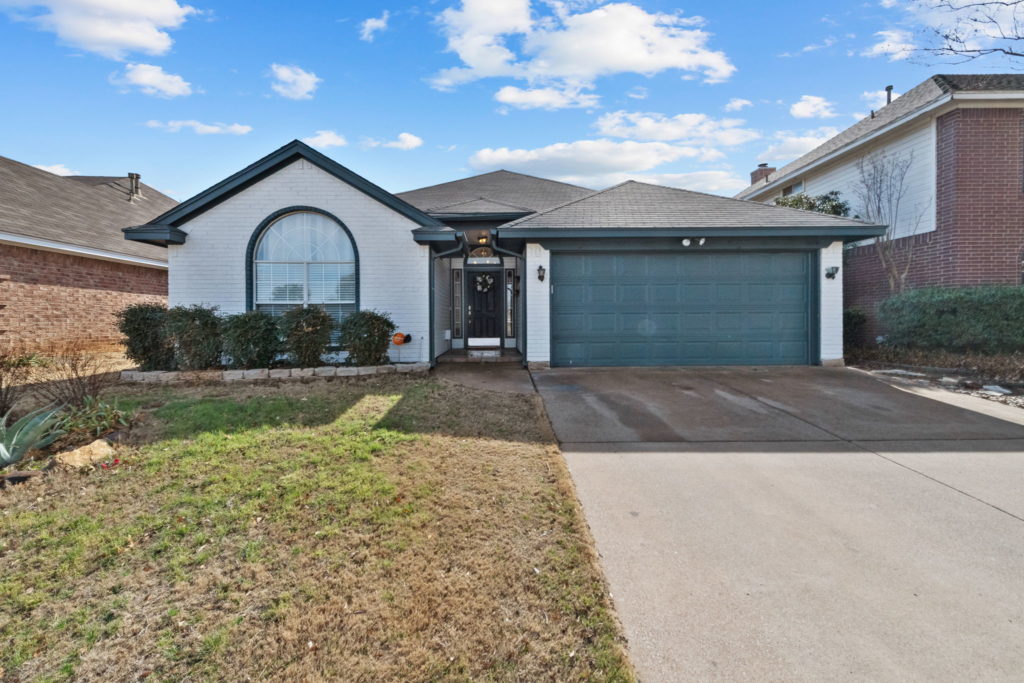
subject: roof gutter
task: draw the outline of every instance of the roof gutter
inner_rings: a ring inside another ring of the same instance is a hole
[[[753,190],[745,190],[735,197],[742,199],[748,199],[771,190],[776,190],[794,177],[810,171],[854,150],[887,134],[896,128],[904,125],[920,116],[946,105],[954,99],[954,95],[946,94],[929,104],[892,121],[888,124],[868,135],[862,137],[806,165],[777,178],[768,183]],[[969,99],[960,94],[955,99]]]
[[[841,239],[859,239],[884,235],[887,226],[866,224],[861,226],[825,227],[821,226],[807,227],[747,227],[725,228],[718,227],[666,228],[513,228],[499,229],[495,232],[502,238],[523,239],[621,238],[652,237],[689,237],[693,238],[706,237],[816,237],[823,236]]]
[[[77,256],[165,270],[169,267],[165,261],[76,245],[4,232],[0,232],[0,242],[17,246],[55,252]]]

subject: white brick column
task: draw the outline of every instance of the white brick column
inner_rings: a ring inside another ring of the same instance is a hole
[[[842,268],[843,242],[836,241],[820,251],[820,263],[818,276],[820,283],[820,295],[819,299],[820,311],[820,357],[823,365],[843,365],[843,272]],[[829,267],[839,267],[835,280],[826,278],[825,273]]]

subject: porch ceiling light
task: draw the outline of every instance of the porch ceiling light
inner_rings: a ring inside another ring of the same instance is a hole
[[[543,282],[545,278],[546,271],[543,265],[539,265],[537,271],[538,280]]]

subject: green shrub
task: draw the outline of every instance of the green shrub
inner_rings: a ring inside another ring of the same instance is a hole
[[[94,397],[88,397],[82,406],[66,408],[61,415],[59,426],[64,433],[71,434],[82,434],[95,438],[130,426],[134,417],[132,413],[119,409],[116,405],[104,402]]]
[[[47,408],[29,413],[8,427],[9,413],[0,417],[0,468],[15,464],[22,460],[30,450],[44,448],[54,442],[63,432],[58,428],[60,408]]]
[[[183,370],[203,370],[220,366],[222,350],[221,321],[213,307],[191,306],[187,307],[179,306],[170,309],[167,314],[166,330],[174,346],[177,365]]]
[[[280,347],[279,329],[275,318],[261,311],[251,311],[244,313],[227,316],[223,321],[224,352],[231,357],[233,367],[249,369],[269,367],[274,360]]]
[[[359,366],[371,366],[388,364],[388,351],[396,326],[388,314],[369,310],[354,312],[340,323],[340,340],[342,349],[348,353],[348,363]]]
[[[335,321],[321,308],[316,306],[291,308],[281,316],[280,327],[286,351],[290,354],[292,361],[299,367],[314,367],[322,364],[322,357],[328,348]]]
[[[844,348],[856,348],[864,345],[864,333],[867,321],[867,317],[865,313],[862,309],[855,307],[851,307],[844,310],[843,315],[843,328]]]
[[[1009,353],[1024,350],[1024,286],[980,286],[959,288],[926,288],[909,291],[886,300],[879,307],[879,317],[886,334],[886,343],[893,346],[958,352]]]
[[[167,333],[166,324],[168,311],[165,306],[157,304],[136,304],[121,310],[117,315],[118,329],[124,336],[125,355],[132,361],[139,364],[140,371],[174,370],[174,349]]]

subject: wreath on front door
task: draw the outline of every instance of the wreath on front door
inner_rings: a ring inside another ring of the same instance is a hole
[[[489,274],[484,273],[476,275],[474,280],[476,291],[481,292],[487,292],[491,290],[495,283],[495,278]]]

